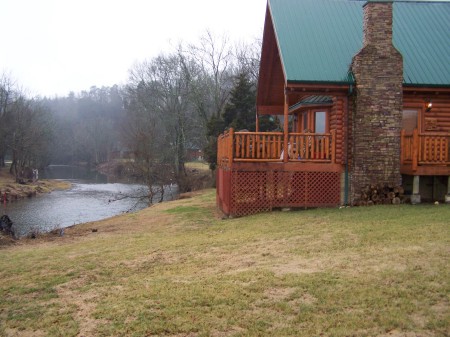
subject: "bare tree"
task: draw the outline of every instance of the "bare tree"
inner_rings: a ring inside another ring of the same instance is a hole
[[[141,106],[145,108],[148,112],[158,117],[165,132],[165,143],[161,145],[170,158],[175,178],[179,185],[180,190],[184,190],[185,178],[186,147],[193,135],[192,131],[199,127],[195,122],[195,114],[190,100],[192,59],[188,59],[181,53],[162,55],[152,60],[137,64],[130,72],[131,87],[135,89],[135,96]],[[141,92],[145,92],[144,96]]]
[[[12,106],[17,97],[16,86],[14,82],[9,75],[3,73],[0,77],[0,167],[5,167],[5,157],[7,153],[11,132]]]
[[[254,41],[250,43],[238,43],[235,47],[234,53],[236,60],[236,66],[237,68],[236,73],[240,74],[244,73],[248,74],[250,81],[256,85],[258,81],[259,75],[260,62],[260,58],[262,46],[262,39],[254,39]]]
[[[11,134],[8,144],[8,150],[11,154],[12,158],[12,163],[10,168],[10,172],[15,175],[17,182],[23,178],[23,172],[26,167],[36,167],[47,164],[42,162],[48,159],[47,152],[52,135],[52,123],[50,114],[38,101],[26,99],[24,96],[19,96],[14,102],[11,108],[11,113],[12,117],[10,126]]]
[[[207,30],[203,36],[201,36],[198,44],[191,44],[188,48],[187,52],[198,64],[202,72],[196,87],[197,94],[194,98],[194,101],[204,117],[206,122],[213,115],[220,116],[227,101],[233,84],[233,62],[234,58],[229,40],[226,36],[217,37],[211,31]],[[209,106],[213,110],[208,113],[201,111],[205,106]],[[207,104],[208,98],[211,98],[212,105]]]
[[[160,201],[162,201],[165,190],[164,186],[171,182],[174,177],[170,161],[170,157],[168,149],[166,145],[167,137],[163,118],[159,111],[153,109],[157,106],[155,96],[150,93],[154,90],[152,83],[139,82],[136,86],[128,85],[126,104],[127,119],[122,134],[124,142],[134,153],[134,157],[130,164],[133,170],[144,182],[148,189],[148,199],[150,204],[152,203],[156,194],[160,193]],[[133,73],[132,76],[139,76],[139,71]]]

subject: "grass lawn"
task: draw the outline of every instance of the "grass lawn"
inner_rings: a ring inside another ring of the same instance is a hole
[[[322,209],[269,213],[222,221],[215,211],[215,190],[206,190],[188,199],[161,204],[139,212],[67,229],[64,237],[38,238],[0,249],[0,336],[399,336],[449,336],[450,318],[449,306],[450,282],[450,205],[410,205],[336,209]]]

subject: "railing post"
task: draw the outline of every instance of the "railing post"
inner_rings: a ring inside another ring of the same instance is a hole
[[[401,131],[401,136],[400,141],[401,139],[400,148],[400,162],[402,166],[404,163],[405,154],[403,153],[406,151],[405,146],[405,131],[403,128]]]
[[[419,154],[419,136],[418,131],[419,130],[415,129],[413,131],[413,147],[412,170],[415,171],[416,171],[418,166]]]
[[[232,128],[230,128],[229,133],[229,145],[227,151],[228,151],[229,165],[230,167],[233,161],[233,154],[234,136],[234,129]]]
[[[285,88],[285,93],[284,98],[285,96],[284,109],[284,125],[283,129],[284,139],[283,148],[284,146],[283,154],[284,154],[283,158],[283,162],[287,163],[289,159],[288,154],[288,138],[289,128],[288,115],[289,103],[288,99],[287,88]]]
[[[335,130],[331,130],[331,134],[332,140],[331,138],[332,144],[331,161],[331,163],[335,164],[336,152],[336,138],[335,136],[336,132]]]

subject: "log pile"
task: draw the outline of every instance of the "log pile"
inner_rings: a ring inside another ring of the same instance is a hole
[[[404,190],[402,186],[380,185],[369,185],[361,191],[361,195],[359,200],[356,203],[357,206],[386,205],[396,204],[400,204],[405,203],[406,198],[404,194]]]

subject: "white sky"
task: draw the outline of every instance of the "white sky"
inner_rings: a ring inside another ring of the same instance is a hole
[[[135,62],[154,57],[163,52],[172,51],[179,41],[195,43],[202,34],[208,29],[216,35],[227,34],[232,41],[249,41],[262,35],[266,5],[266,0],[0,0],[0,74],[5,71],[33,96],[38,95],[45,96],[66,95],[71,91],[77,92],[88,89],[94,85],[98,87],[126,83],[128,71]]]

